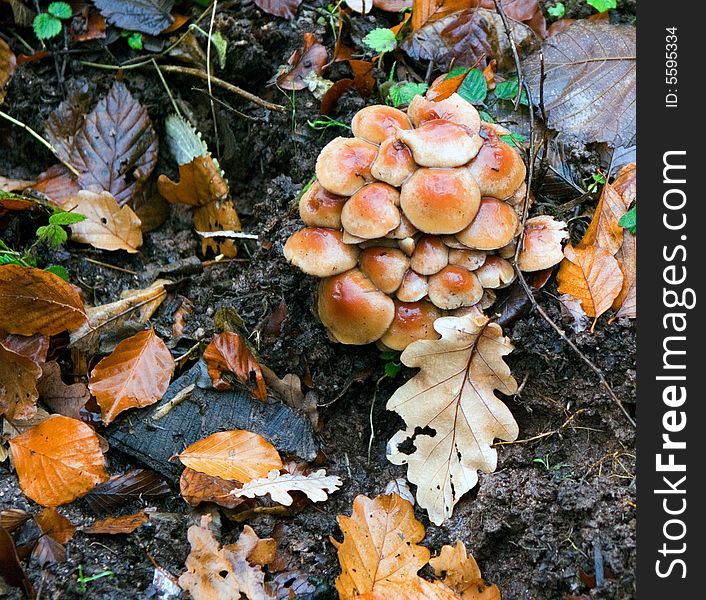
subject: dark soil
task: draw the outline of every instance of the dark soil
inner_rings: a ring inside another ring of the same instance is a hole
[[[305,90],[287,98],[267,81],[300,43],[302,32],[311,31],[331,49],[332,37],[313,10],[303,8],[295,23],[263,15],[251,4],[221,11],[215,25],[230,42],[226,70],[218,75],[269,100],[293,107],[289,113],[267,113],[219,90],[217,96],[257,121],[247,120],[224,108],[218,125],[223,166],[246,231],[260,235],[260,241],[240,244],[240,261],[210,264],[197,274],[183,277],[177,294],[191,299],[194,309],[175,354],[215,333],[214,316],[222,306],[235,309],[250,333],[263,362],[279,374],[297,373],[318,393],[321,405],[320,464],[343,479],[344,487],[327,502],[308,507],[293,517],[260,516],[247,521],[264,538],[277,526],[281,546],[316,587],[315,598],[333,597],[338,563],[328,535],[338,535],[336,514],[349,514],[354,496],[381,494],[390,480],[405,476],[404,468],[391,465],[385,458],[385,444],[402,422],[383,407],[408,371],[375,387],[384,370],[376,347],[351,347],[331,343],[311,310],[315,282],[287,264],[282,255],[283,242],[300,226],[294,200],[313,174],[316,155],[341,130],[313,131],[306,123],[318,115],[318,102]],[[520,426],[520,443],[498,446],[498,471],[481,477],[479,486],[459,502],[451,519],[441,527],[430,525],[423,510],[416,514],[428,528],[424,543],[434,551],[461,538],[478,561],[486,579],[498,585],[506,599],[560,600],[569,596],[618,599],[634,598],[635,530],[634,430],[589,369],[536,313],[506,329],[516,349],[507,359],[522,391],[507,401]],[[178,576],[188,552],[189,509],[176,490],[170,498],[148,504],[158,511],[150,523],[130,536],[89,536],[79,532],[67,547],[67,561],[45,569],[30,564],[28,574],[44,598],[155,598],[151,584],[155,563]],[[98,304],[115,300],[122,290],[147,286],[160,268],[200,254],[200,242],[193,232],[189,209],[171,206],[168,221],[147,236],[140,253],[131,255],[103,252],[75,244],[47,258],[65,266],[86,291],[87,302]],[[11,82],[5,109],[37,131],[68,91],[87,85],[99,97],[107,91],[115,74],[81,65],[76,55],[67,55],[63,80],[59,80],[53,58],[21,66]],[[635,325],[620,320],[609,324],[604,316],[593,333],[567,334],[602,372],[630,412],[634,414],[635,380]],[[30,179],[55,162],[27,133],[0,122],[0,175]],[[132,92],[145,105],[160,135],[171,106],[153,69],[127,70],[121,76]],[[199,125],[212,150],[216,150],[209,103],[194,80],[170,76],[171,90]],[[0,506],[39,510],[22,495],[6,461],[0,467]],[[29,223],[21,214],[6,221],[3,239],[20,248],[29,241],[41,218]],[[95,517],[83,499],[59,510],[77,524],[90,523]],[[169,337],[175,303],[167,301],[152,320],[164,337]],[[562,322],[552,282],[537,297],[554,321]],[[264,323],[283,301],[288,311],[279,331],[272,336],[262,331]],[[346,121],[365,102],[351,93],[342,97],[337,118]],[[87,594],[76,588],[79,564],[87,575],[110,569],[115,575],[89,583]],[[115,474],[135,465],[131,458],[109,450],[109,471]],[[162,152],[156,173],[177,174],[167,152]],[[607,577],[601,586],[590,588],[597,563],[602,563]],[[96,43],[96,52],[78,56],[89,61],[112,62]],[[87,257],[134,271],[135,276],[86,262]],[[119,60],[128,53],[123,40],[109,46]],[[371,29],[381,17],[358,17],[361,29]],[[224,520],[227,539],[241,527]],[[368,456],[371,405],[375,433]],[[593,169],[588,160],[577,168],[589,174]],[[124,508],[126,514],[141,507],[137,503]],[[551,202],[543,202],[542,211],[551,212]]]

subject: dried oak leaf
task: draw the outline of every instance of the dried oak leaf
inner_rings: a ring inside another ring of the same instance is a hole
[[[430,582],[418,576],[417,576],[402,582],[381,582],[370,592],[356,596],[356,600],[459,600],[459,596],[440,581]]]
[[[210,155],[197,156],[189,163],[179,165],[179,172],[180,178],[178,183],[174,182],[165,175],[160,175],[158,179],[158,191],[168,202],[176,204],[184,204],[192,206],[203,206],[219,200],[224,200],[228,197],[229,189],[219,169]]]
[[[13,265],[0,266],[0,329],[10,333],[30,336],[39,333],[50,336],[79,327],[87,320],[82,300],[76,288],[54,274],[44,270]]]
[[[338,476],[327,476],[324,468],[306,475],[285,473],[281,474],[278,470],[274,469],[268,473],[267,478],[257,478],[245,483],[242,487],[231,492],[233,496],[252,498],[269,494],[273,501],[286,506],[290,506],[294,502],[290,492],[302,492],[313,502],[320,502],[328,499],[328,495],[339,489],[342,483]]]
[[[41,377],[36,385],[38,393],[43,402],[53,413],[76,419],[81,419],[80,412],[90,398],[90,394],[87,385],[81,382],[68,385],[64,383],[61,377],[61,370],[59,364],[55,361],[51,361],[43,365]]]
[[[239,483],[204,474],[189,468],[185,468],[180,477],[180,492],[185,501],[191,505],[196,506],[203,502],[211,502],[226,508],[233,509],[245,501],[241,498],[236,497],[230,493],[240,487]]]
[[[273,469],[281,469],[283,465],[277,450],[266,440],[260,435],[244,430],[232,430],[215,433],[189,446],[177,456],[185,466],[204,474],[245,483],[253,479],[266,476]]]
[[[596,245],[608,251],[611,255],[615,255],[623,243],[623,229],[618,223],[619,219],[625,214],[626,208],[621,195],[617,192],[611,184],[606,183],[604,187],[590,224],[580,243],[576,248],[582,248]]]
[[[29,419],[35,416],[37,411],[36,403],[38,396],[36,384],[41,374],[41,367],[31,359],[7,348],[4,344],[0,342],[0,415],[12,421]]]
[[[167,346],[155,333],[151,327],[119,343],[111,354],[100,361],[90,374],[89,388],[101,408],[103,424],[107,425],[112,422],[119,413],[131,408],[141,408],[153,404],[162,398],[167,389],[175,368],[175,363]]]
[[[121,206],[129,202],[151,174],[157,162],[158,138],[146,110],[132,95],[123,83],[115,82],[108,93],[86,117],[82,127],[75,135],[69,162],[79,171],[78,184],[85,190],[110,192]]]
[[[408,481],[417,485],[417,502],[428,511],[430,520],[438,525],[451,516],[454,506],[463,495],[477,484],[479,470],[490,473],[496,469],[497,453],[491,446],[496,437],[509,442],[518,436],[518,426],[507,406],[496,396],[494,389],[510,396],[516,392],[517,384],[503,359],[513,348],[508,338],[503,336],[501,327],[483,315],[460,317],[443,317],[433,324],[442,339],[415,341],[401,354],[401,360],[406,366],[420,369],[419,373],[397,390],[387,403],[387,409],[397,412],[405,421],[407,428],[396,433],[390,441],[388,459],[395,464],[408,464]],[[409,439],[414,443],[414,451],[408,454],[399,447]],[[428,429],[434,430],[434,436],[416,431]]]
[[[501,600],[500,592],[496,585],[487,585],[482,579],[480,570],[473,556],[469,555],[463,542],[459,540],[455,546],[444,545],[438,557],[432,558],[429,562],[437,577],[444,576],[443,583],[460,595],[463,600]]]
[[[338,515],[338,522],[345,539],[341,542],[330,539],[336,548],[342,571],[336,580],[336,588],[342,600],[348,600],[373,591],[376,586],[387,583],[404,585],[415,578],[418,571],[428,562],[430,554],[428,549],[417,544],[424,536],[424,527],[414,516],[412,505],[395,494],[377,496],[374,500],[360,494],[354,499],[352,516]]]
[[[635,28],[631,26],[618,26],[607,23],[579,20],[565,30],[547,39],[541,49],[544,59],[544,100],[549,126],[559,132],[572,134],[585,142],[605,142],[613,146],[630,146],[636,142],[636,79]],[[524,62],[523,69],[528,82],[532,87],[534,100],[538,102],[541,71],[540,52],[536,52]]]
[[[0,39],[0,104],[2,104],[6,96],[5,88],[15,72],[16,64],[16,58],[9,46],[3,39]]]
[[[232,374],[239,381],[250,389],[253,396],[263,401],[267,400],[267,391],[261,368],[251,351],[240,335],[233,332],[224,332],[220,334],[215,334],[211,342],[204,351],[203,358],[208,368],[208,372],[214,387],[219,390],[232,389],[232,381],[228,381],[227,374]]]
[[[565,258],[560,265],[557,275],[558,289],[560,294],[568,294],[575,298],[579,299],[586,315],[593,318],[597,318],[609,309],[620,292],[623,282],[623,277],[617,261],[609,251],[597,246],[575,247],[567,245],[564,250]]]
[[[176,0],[95,0],[94,4],[109,23],[128,31],[136,31],[156,36],[172,25],[174,19],[171,13]]]
[[[72,240],[90,245],[97,249],[110,250],[125,250],[130,253],[136,253],[143,242],[141,226],[141,222],[130,206],[124,205],[120,207],[116,199],[108,192],[96,193],[83,190],[65,203],[66,210],[72,210],[87,217],[85,220],[70,226]]]
[[[295,19],[298,8],[302,1],[303,0],[254,0],[254,3],[262,10],[267,13],[290,20]]]
[[[114,511],[130,501],[137,500],[150,500],[170,494],[170,488],[155,472],[145,469],[132,469],[124,473],[112,477],[107,481],[100,484],[91,490],[85,499],[94,512],[103,511]]]
[[[32,551],[32,558],[42,566],[63,562],[65,558],[65,550],[64,545],[71,540],[76,530],[76,526],[68,519],[62,515],[54,508],[45,508],[33,518],[42,533]]]
[[[27,497],[44,506],[59,506],[84,495],[95,486],[108,478],[104,465],[104,459],[99,439],[95,432],[86,424],[74,419],[58,415],[54,415],[34,427],[10,440],[10,446],[14,465],[19,479],[20,487]]]
[[[277,79],[277,83],[282,89],[291,90],[302,90],[308,87],[308,83],[304,80],[312,73],[320,76],[328,60],[326,48],[318,42],[317,38],[312,33],[306,32],[303,37],[303,47],[295,51],[289,58],[288,63],[291,67],[289,71],[280,75]]]
[[[231,199],[219,200],[203,206],[195,207],[193,214],[194,227],[199,232],[236,231],[241,231],[241,224],[233,203]],[[221,254],[228,258],[233,258],[238,254],[233,239],[223,239],[219,241],[213,238],[202,238],[202,253],[206,254],[210,248],[216,256]]]
[[[89,534],[102,534],[106,535],[125,534],[129,534],[133,532],[141,526],[149,521],[149,517],[143,509],[134,514],[109,517],[96,522],[89,526],[82,529],[83,532]]]

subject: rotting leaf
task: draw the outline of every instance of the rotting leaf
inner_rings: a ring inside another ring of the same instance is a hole
[[[68,169],[62,164],[58,164],[52,166],[46,171],[39,175],[36,183],[32,186],[34,190],[43,194],[48,198],[51,203],[59,207],[63,208],[66,201],[74,197],[81,189]]]
[[[0,527],[0,578],[7,584],[14,587],[23,589],[27,597],[32,600],[36,597],[32,584],[23,569],[12,537],[4,528]]]
[[[23,336],[11,334],[4,334],[0,333],[0,342],[5,348],[22,355],[30,359],[38,365],[43,366],[46,360],[49,347],[49,337],[38,334],[31,336]]]
[[[91,397],[86,384],[80,382],[69,385],[65,384],[61,377],[61,369],[57,361],[50,361],[43,365],[41,377],[37,384],[37,391],[42,401],[53,413],[76,419],[81,419],[81,410]]]
[[[72,93],[63,101],[59,105],[48,117],[45,124],[45,134],[47,139],[53,146],[58,157],[64,161],[70,161],[74,143],[74,138],[83,125],[85,117],[91,105],[92,97],[87,91],[81,90]]]
[[[491,473],[497,466],[497,452],[491,445],[496,438],[511,442],[518,436],[518,426],[507,406],[496,396],[494,389],[511,396],[518,388],[503,357],[512,351],[510,340],[504,336],[499,324],[490,322],[484,315],[460,317],[442,317],[433,325],[442,338],[438,340],[420,340],[409,345],[400,358],[405,366],[419,368],[420,372],[396,391],[387,403],[387,409],[397,412],[405,421],[407,428],[396,433],[390,441],[388,459],[395,464],[408,464],[408,481],[417,485],[417,500],[420,506],[427,509],[432,522],[439,524],[451,516],[454,506],[465,493],[475,486],[478,480],[478,470]],[[408,440],[414,441],[414,451],[407,454],[399,447]],[[428,428],[434,433],[415,433]]]
[[[41,374],[41,368],[31,359],[7,348],[4,344],[0,342],[0,415],[12,421],[17,420],[25,420],[34,417],[37,411],[36,404],[38,396],[36,384]]]
[[[223,200],[227,198],[229,191],[228,187],[213,159],[209,154],[194,158],[191,163],[179,165],[180,180],[177,184],[164,175],[160,175],[158,179],[158,189],[160,194],[171,203],[178,204],[184,204],[192,206],[202,206],[219,200]]]
[[[615,255],[623,243],[623,228],[617,223],[625,213],[626,209],[622,197],[611,184],[605,183],[592,220],[577,249],[596,245],[608,251],[611,255]]]
[[[490,586],[483,581],[480,570],[473,556],[468,554],[465,545],[459,539],[454,546],[447,545],[443,546],[439,555],[428,562],[438,577],[444,575],[443,583],[460,595],[463,600],[501,600],[500,592],[496,585]]]
[[[267,13],[290,20],[295,20],[297,11],[302,0],[254,0],[254,3],[262,10]]]
[[[215,201],[203,206],[195,207],[193,214],[193,220],[195,229],[200,232],[241,231],[241,224],[233,202],[229,199],[219,201]],[[220,254],[227,258],[233,258],[238,254],[233,240],[225,238],[219,241],[213,238],[202,238],[202,253],[206,254],[210,248],[216,256]]]
[[[170,494],[170,488],[156,472],[146,469],[132,469],[122,474],[114,476],[105,482],[100,484],[91,490],[85,499],[94,512],[101,510],[106,512],[116,510],[128,502],[136,500],[150,500]]]
[[[31,518],[31,514],[25,510],[14,508],[10,508],[0,511],[0,527],[9,532],[11,532],[20,527]]]
[[[153,404],[162,398],[167,389],[175,368],[175,363],[168,348],[152,329],[147,329],[119,343],[112,354],[102,359],[91,372],[89,387],[101,408],[103,424],[107,425],[112,422],[119,413],[131,408],[141,408]]]
[[[0,38],[0,104],[3,103],[6,95],[5,88],[15,72],[16,64],[16,58],[9,46],[4,40]]]
[[[109,517],[96,522],[89,526],[82,529],[83,532],[89,534],[113,535],[118,534],[130,534],[150,520],[145,511],[141,510],[134,514]]]
[[[204,351],[203,358],[207,365],[209,375],[215,388],[219,390],[232,389],[232,382],[228,381],[227,374],[231,374],[249,389],[254,397],[264,401],[267,399],[267,391],[261,368],[251,351],[240,335],[233,332],[224,332],[220,334],[215,334],[211,342]]]
[[[282,89],[289,90],[302,90],[308,87],[308,83],[304,80],[312,73],[320,76],[328,59],[326,48],[318,42],[317,38],[312,33],[306,32],[303,37],[303,47],[295,51],[289,58],[288,63],[291,67],[288,71],[277,78],[277,83]]]
[[[156,36],[170,26],[175,21],[171,13],[176,0],[95,0],[95,5],[108,22],[124,30],[141,32]]]
[[[306,475],[285,473],[281,474],[278,470],[274,469],[268,473],[267,477],[254,479],[244,484],[242,488],[233,491],[232,496],[252,498],[269,494],[273,501],[286,506],[291,506],[293,499],[290,492],[302,492],[313,502],[320,502],[328,499],[328,495],[339,489],[342,483],[338,476],[327,476],[324,468]]]
[[[241,487],[239,483],[204,474],[187,467],[182,473],[179,481],[181,494],[185,501],[194,507],[203,502],[211,502],[225,508],[232,509],[243,503],[244,499],[230,494]]]
[[[62,515],[54,508],[45,508],[33,518],[40,530],[41,535],[32,551],[32,558],[42,566],[63,562],[65,557],[65,550],[64,545],[71,540],[76,530],[76,526],[68,519]]]

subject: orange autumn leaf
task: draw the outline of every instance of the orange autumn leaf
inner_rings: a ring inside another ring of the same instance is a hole
[[[107,425],[112,422],[119,413],[130,408],[139,408],[151,405],[161,399],[167,389],[175,367],[174,361],[169,350],[152,328],[141,332],[119,343],[111,354],[100,361],[92,371],[89,381],[89,389],[96,399],[101,408],[103,423]]]
[[[461,596],[462,600],[501,600],[500,592],[496,585],[487,585],[482,579],[480,570],[473,556],[469,555],[463,542],[459,540],[455,546],[446,545],[442,547],[440,555],[428,561],[437,577],[444,576],[443,583]]]
[[[82,532],[90,534],[106,534],[110,535],[121,534],[130,534],[141,526],[149,521],[149,516],[142,510],[134,514],[117,516],[118,517],[109,517],[95,522],[93,525],[83,528]]]
[[[187,467],[182,473],[179,481],[181,494],[185,501],[191,505],[196,506],[203,502],[211,502],[223,507],[232,509],[246,501],[242,498],[234,496],[230,493],[242,487],[236,482],[227,480],[201,473]]]
[[[241,224],[233,203],[231,199],[212,202],[206,205],[195,207],[193,214],[194,227],[199,232],[230,231],[241,231]],[[233,258],[238,254],[233,239],[222,238],[218,239],[210,238],[202,238],[202,253],[206,254],[209,249],[216,255],[222,254],[225,258]]]
[[[12,77],[15,71],[16,65],[16,58],[9,46],[1,37],[0,40],[0,105],[4,101],[6,92],[5,87]]]
[[[179,165],[179,172],[180,178],[178,183],[174,182],[165,175],[160,175],[157,184],[159,193],[172,204],[184,204],[192,206],[203,206],[209,203],[226,199],[229,192],[228,186],[210,154],[196,157],[190,163]]]
[[[618,223],[619,219],[625,214],[626,210],[622,197],[610,184],[606,183],[602,192],[592,220],[585,234],[577,248],[584,248],[596,245],[606,250],[613,256],[623,244],[623,229]]]
[[[12,333],[29,336],[39,333],[50,336],[79,327],[87,319],[82,300],[77,289],[56,275],[44,270],[13,265],[0,266],[0,330]]]
[[[245,483],[253,479],[266,476],[271,469],[281,469],[283,465],[279,454],[272,444],[259,435],[245,430],[232,430],[215,433],[189,446],[177,456],[185,466],[201,473],[223,479]]]
[[[219,390],[231,389],[232,385],[224,375],[231,373],[243,384],[249,388],[253,396],[263,401],[267,399],[267,391],[261,368],[249,348],[240,335],[233,332],[225,332],[220,334],[216,334],[204,352],[203,358],[207,365],[209,374],[215,388]]]
[[[608,250],[596,246],[578,247],[567,245],[564,250],[565,258],[562,262],[557,274],[558,290],[560,294],[569,294],[580,301],[583,309],[587,316],[597,318],[610,308],[613,302],[620,292],[623,282],[623,277],[617,261]]]
[[[42,371],[41,367],[31,359],[8,348],[0,342],[0,416],[4,416],[10,420],[25,420],[34,417],[37,411],[36,404],[38,394],[36,385]]]
[[[86,494],[96,485],[108,479],[98,436],[88,425],[77,420],[62,416],[55,415],[10,440],[10,446],[14,465],[19,479],[20,487],[27,497],[44,506],[58,506],[72,501]]]
[[[442,76],[435,80],[426,94],[427,99],[439,102],[449,97],[459,89],[469,71],[468,69],[459,75],[448,77]]]
[[[72,539],[77,527],[68,519],[62,515],[53,507],[46,507],[39,514],[35,516],[35,521],[44,535],[48,535],[61,544],[65,544]]]
[[[291,67],[289,71],[282,74],[277,78],[277,85],[281,88],[287,90],[302,90],[308,87],[307,79],[312,73],[316,75],[321,75],[324,67],[328,61],[328,55],[325,47],[319,42],[314,34],[307,32],[303,34],[303,47],[294,51],[288,60],[288,63]]]
[[[637,282],[636,263],[636,236],[628,231],[625,230],[623,243],[620,249],[615,256],[623,276],[623,284],[619,294],[615,299],[612,305],[613,309],[617,310],[616,318],[623,317],[636,318],[636,286]]]
[[[459,596],[440,581],[430,582],[418,576],[414,576],[403,582],[388,582],[384,581],[376,585],[374,589],[370,592],[356,596],[356,600],[459,600]],[[463,600],[467,600],[464,596]]]

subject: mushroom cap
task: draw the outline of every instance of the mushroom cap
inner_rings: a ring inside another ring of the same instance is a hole
[[[541,215],[527,220],[525,226],[525,232],[521,248],[518,257],[518,265],[521,271],[529,272],[547,269],[559,263],[563,258],[562,241],[568,239],[568,235],[566,231],[566,222],[558,221],[547,215]]]
[[[438,236],[424,235],[418,241],[415,250],[411,257],[410,265],[413,270],[419,274],[424,275],[431,275],[443,269],[449,262],[449,250]]]
[[[333,194],[327,190],[316,180],[302,196],[299,203],[299,211],[302,221],[307,225],[313,227],[321,227],[337,229],[341,229],[341,213],[343,206],[347,199],[346,197]]]
[[[365,186],[351,196],[344,206],[341,215],[341,221],[344,228],[351,235],[366,239],[382,237],[400,225],[400,213],[397,207],[399,203],[399,192],[393,187],[383,183],[372,183]]]
[[[362,251],[359,258],[359,268],[371,281],[378,289],[387,294],[392,294],[398,289],[409,266],[410,260],[400,249],[381,247],[371,247]]]
[[[457,239],[467,247],[482,250],[495,250],[509,244],[515,236],[519,221],[514,208],[507,203],[495,198],[482,198],[476,215],[468,227],[456,234]]]
[[[510,243],[503,247],[497,250],[497,254],[502,258],[509,260],[513,258],[516,252],[517,244],[517,240],[515,237]],[[519,225],[519,218],[518,223]]]
[[[381,143],[377,156],[372,164],[371,171],[372,176],[379,180],[394,186],[401,186],[412,174],[417,169],[417,165],[414,160],[410,149],[402,142],[394,138],[388,138]]]
[[[397,138],[409,147],[417,164],[424,167],[438,167],[442,168],[459,167],[467,163],[476,156],[483,145],[483,138],[460,125],[441,119],[423,122],[417,129],[397,131]]]
[[[512,264],[508,261],[498,256],[492,255],[486,257],[485,263],[474,272],[483,287],[491,289],[497,289],[508,286],[515,278],[515,272]]]
[[[400,239],[400,240],[414,236],[418,231],[411,223],[404,213],[400,213],[400,225],[396,228],[387,234],[388,238]]]
[[[355,114],[351,122],[351,127],[353,135],[375,144],[380,144],[389,137],[394,136],[398,129],[411,129],[412,126],[409,119],[405,113],[396,108],[385,105],[372,105],[362,109]]]
[[[394,350],[402,351],[411,343],[418,340],[432,340],[440,338],[433,325],[435,320],[442,316],[442,312],[432,304],[426,301],[407,303],[395,301],[395,316],[389,328],[382,337],[380,341],[388,347]]]
[[[484,130],[486,138],[480,150],[472,161],[468,164],[468,169],[478,182],[482,195],[500,199],[509,198],[523,184],[526,174],[526,167],[519,153],[512,147],[499,139],[493,131]]]
[[[486,252],[484,251],[472,249],[451,249],[449,252],[449,264],[459,266],[471,271],[473,271],[481,266],[486,261]]]
[[[416,246],[416,240],[412,237],[409,237],[398,240],[398,246],[406,255],[410,257],[413,253]]]
[[[356,266],[359,252],[358,247],[343,243],[343,233],[338,230],[322,228],[305,228],[290,236],[284,246],[284,256],[291,263],[307,274],[319,277],[326,277],[342,273]]]
[[[428,290],[429,300],[438,307],[445,310],[450,310],[464,306],[470,306],[479,302],[483,294],[483,288],[475,274],[459,266],[449,265],[437,273],[429,277]]]
[[[377,146],[360,139],[337,137],[326,145],[318,156],[316,164],[316,176],[320,184],[331,193],[346,196],[350,196],[367,182],[373,179],[370,170],[372,164],[377,154]]]
[[[344,273],[322,280],[319,286],[317,304],[319,318],[334,339],[340,343],[358,345],[368,344],[377,340],[386,332],[393,320],[395,311],[393,300],[375,287],[371,281],[358,269],[352,269]]]
[[[428,292],[428,284],[427,277],[418,274],[410,269],[405,274],[401,284],[396,293],[397,298],[403,302],[417,302],[426,296]]]
[[[473,105],[464,99],[458,93],[454,93],[447,98],[438,102],[430,100],[420,95],[414,97],[408,107],[407,114],[416,128],[427,121],[441,119],[465,126],[472,133],[479,133],[481,122],[480,115]]]
[[[457,233],[467,227],[476,215],[480,202],[480,191],[474,178],[466,168],[444,169],[431,169],[423,168],[417,170],[407,182],[401,187],[400,204],[405,215],[416,228],[426,233],[443,234]]]

